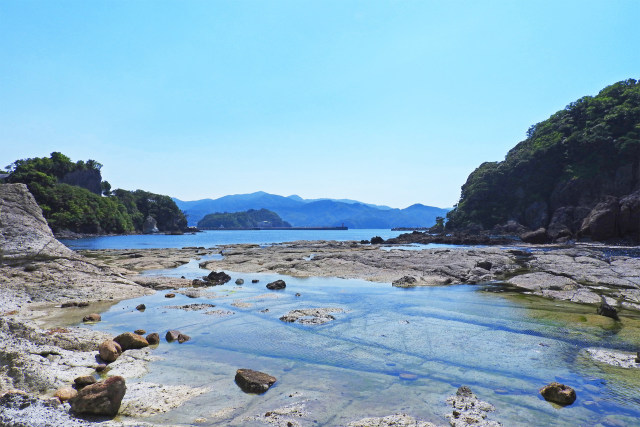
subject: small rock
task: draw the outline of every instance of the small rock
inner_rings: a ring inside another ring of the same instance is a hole
[[[254,283],[252,284],[259,283],[259,280],[257,279],[252,279],[252,281],[250,282]]]
[[[78,392],[75,389],[67,387],[65,388],[61,388],[57,390],[54,394],[54,397],[58,398],[60,402],[65,402],[77,396]]]
[[[120,345],[116,342],[112,340],[107,340],[99,345],[99,352],[100,358],[108,363],[115,361],[122,353],[122,349]]]
[[[77,307],[78,305],[78,303],[76,302],[66,302],[61,304],[61,308]]]
[[[575,402],[576,398],[576,394],[574,389],[568,386],[555,382],[553,382],[540,389],[540,393],[545,400],[556,403],[563,406],[570,405]]]
[[[175,298],[175,294],[173,293],[167,293],[169,294],[165,294],[164,297],[167,298]]]
[[[256,371],[249,369],[238,369],[235,378],[236,383],[245,393],[256,393],[260,394],[265,392],[277,381],[275,377],[262,372]]]
[[[601,303],[598,305],[597,310],[597,314],[614,319],[615,320],[619,320],[619,317],[616,309],[607,303],[604,297],[601,297]]]
[[[145,311],[146,307],[146,305],[144,304],[138,304],[140,305],[136,306],[136,310],[141,311]]]
[[[95,384],[98,381],[91,375],[88,375],[84,376],[78,377],[74,379],[74,385],[76,389],[80,389],[89,385]]]
[[[492,266],[493,266],[492,262],[488,261],[480,261],[476,263],[476,267],[478,267],[487,270],[491,270]]]
[[[286,288],[286,284],[284,280],[276,280],[276,281],[269,283],[266,286],[267,289],[274,290],[280,290]]]
[[[151,345],[155,345],[159,344],[159,334],[157,333],[151,333],[146,336],[146,339],[150,346]]]
[[[89,302],[80,302],[76,305],[79,307],[85,307],[89,306]]]
[[[106,366],[108,365],[100,363],[102,364],[98,364],[95,368],[96,372],[102,372],[108,367]]]
[[[190,336],[181,333],[178,337],[178,341],[180,344],[190,340],[191,338]]]
[[[130,332],[126,332],[119,335],[112,340],[121,345],[122,351],[125,351],[131,349],[138,349],[143,348],[148,346],[149,344],[145,338],[139,335]]]
[[[143,335],[147,332],[143,329],[138,329],[134,331],[135,334],[139,335]]]
[[[101,321],[101,315],[96,313],[93,313],[83,317],[83,322],[96,322]]]
[[[180,332],[176,330],[169,330],[166,334],[165,338],[167,342],[171,342],[177,340],[178,340],[179,336],[180,336]]]
[[[235,283],[236,285],[240,285],[244,284],[244,280],[240,278],[236,280]]]
[[[102,382],[87,386],[78,392],[77,396],[70,400],[72,411],[79,414],[88,414],[114,416],[118,413],[119,408],[126,391],[125,380],[119,376],[113,376]]]
[[[295,295],[296,297],[300,297],[302,295],[300,293],[296,293]]]

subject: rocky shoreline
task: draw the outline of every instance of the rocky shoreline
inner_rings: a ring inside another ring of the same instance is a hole
[[[363,279],[406,287],[494,283],[498,286],[548,298],[593,305],[593,310],[604,303],[615,309],[620,318],[637,317],[640,309],[640,260],[629,256],[609,255],[598,245],[576,245],[569,247],[480,247],[413,251],[349,242],[294,242],[263,247],[255,245],[231,245],[213,249],[196,248],[133,250],[112,250],[72,252],[54,238],[30,195],[21,186],[2,186],[0,285],[0,424],[5,425],[47,425],[45,420],[55,420],[52,425],[153,425],[142,419],[175,409],[191,398],[207,392],[206,388],[183,385],[170,386],[140,381],[155,358],[152,347],[127,350],[108,366],[108,376],[136,380],[129,384],[119,409],[120,417],[76,418],[69,414],[70,406],[53,397],[56,391],[71,386],[76,378],[86,376],[105,378],[97,356],[98,345],[114,337],[85,328],[59,326],[77,324],[86,315],[102,311],[119,301],[153,293],[159,290],[190,288],[194,281],[178,278],[140,276],[142,270],[173,268],[215,253],[223,254],[223,258],[201,261],[201,268],[251,273],[262,272],[301,277],[319,276]],[[584,353],[592,359],[627,368],[640,366],[630,354],[603,349],[590,349]],[[304,425],[291,414],[302,409],[295,405],[261,416],[256,422],[277,425]],[[353,425],[431,425],[405,414],[354,421]],[[451,425],[465,425],[457,401],[476,398],[464,390],[450,401],[453,411],[448,418]],[[331,314],[300,311],[283,320],[288,322],[311,316],[310,322],[322,323],[334,319]],[[498,425],[496,421],[486,421],[484,412],[468,415],[475,425]],[[492,405],[481,402],[481,407],[489,411]],[[31,408],[26,413],[16,408]]]

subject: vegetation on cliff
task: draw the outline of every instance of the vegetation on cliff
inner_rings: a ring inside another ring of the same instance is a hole
[[[289,223],[282,220],[278,214],[266,209],[255,210],[251,209],[245,212],[225,213],[218,213],[208,214],[198,222],[198,228],[250,228],[263,227],[267,228],[272,227],[292,227]]]
[[[574,233],[593,206],[605,196],[621,197],[638,189],[640,150],[640,82],[630,79],[606,87],[595,97],[587,96],[572,103],[546,120],[531,127],[527,133],[527,138],[509,151],[504,161],[482,163],[468,178],[462,189],[460,201],[448,215],[447,229],[460,229],[479,226],[486,229],[513,220],[530,228],[545,227],[556,221]]]
[[[170,197],[138,190],[134,192],[118,189],[111,193],[111,185],[106,181],[102,181],[100,170],[102,165],[94,160],[73,162],[62,153],[54,152],[50,157],[34,158],[18,160],[8,166],[10,174],[6,182],[26,184],[38,203],[51,228],[55,231],[68,230],[80,233],[128,233],[142,230],[142,224],[147,216],[151,215],[156,219],[159,230],[164,231],[180,230],[186,228],[186,218]]]

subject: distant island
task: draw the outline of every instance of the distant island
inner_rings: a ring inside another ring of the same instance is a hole
[[[293,227],[287,222],[282,220],[277,213],[264,209],[255,210],[250,208],[248,211],[229,213],[218,213],[208,214],[198,222],[198,229],[205,230],[303,230],[345,230],[349,228],[344,226],[336,227]]]

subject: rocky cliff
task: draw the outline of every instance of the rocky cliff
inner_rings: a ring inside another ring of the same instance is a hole
[[[77,257],[71,250],[55,239],[44,217],[40,208],[33,197],[24,184],[0,184],[0,255],[6,263],[13,260],[34,259],[40,259],[56,257],[65,257],[72,258]]]
[[[455,210],[450,213],[448,227],[452,229],[477,228],[491,229],[508,223],[519,223],[532,230],[544,228],[549,238],[557,240],[579,237],[589,237],[595,240],[624,238],[639,242],[640,236],[640,83],[635,80],[626,80],[607,87],[594,97],[586,96],[572,103],[546,120],[531,127],[527,133],[527,138],[510,150],[503,162],[485,162],[471,174],[462,188],[461,198]]]

